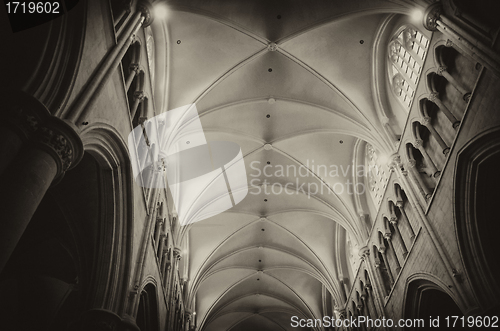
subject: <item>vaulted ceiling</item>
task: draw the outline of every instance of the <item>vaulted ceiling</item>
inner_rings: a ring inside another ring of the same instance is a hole
[[[190,254],[182,260],[188,270],[189,304],[196,311],[198,324],[208,331],[229,330],[296,330],[290,326],[290,317],[321,318],[332,300],[338,305],[342,304],[338,280],[346,257],[346,239],[360,245],[366,237],[365,226],[360,223],[355,197],[346,190],[346,183],[354,180],[351,172],[354,160],[365,141],[386,152],[391,152],[391,143],[382,132],[374,65],[374,48],[381,25],[393,14],[408,14],[410,6],[404,1],[359,0],[271,1],[184,0],[167,2],[168,16],[155,21],[153,27],[157,47],[164,47],[157,76],[166,83],[156,85],[156,106],[164,111],[195,102],[207,141],[225,140],[239,143],[243,154],[249,183],[253,184],[243,202],[221,214],[183,228],[180,235]],[[288,192],[271,189],[274,183],[290,184]],[[308,168],[302,175],[275,171],[289,169]],[[338,176],[330,173],[332,164],[338,167]],[[318,165],[326,165],[328,172],[319,170]],[[261,172],[266,164],[270,177]]]

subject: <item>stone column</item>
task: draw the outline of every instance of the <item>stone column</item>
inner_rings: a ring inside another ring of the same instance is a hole
[[[144,92],[143,90],[137,90],[136,92],[135,90],[133,97],[134,101],[130,109],[130,115],[131,119],[134,119],[136,113],[140,103],[142,103],[145,97]],[[140,77],[140,76],[141,75],[137,76]]]
[[[401,269],[401,266],[398,259],[392,240],[392,234],[390,233],[385,233],[384,236],[388,243],[390,250],[392,253],[394,257],[395,265],[396,263],[396,268],[394,277],[393,282],[399,273]]]
[[[442,153],[445,155],[449,154],[450,149],[437,131],[431,123],[431,118],[426,116],[421,120],[421,124],[425,126],[430,132],[431,134],[436,140],[442,149]]]
[[[366,291],[364,288],[360,297],[363,303],[363,307],[365,308],[364,315],[368,317],[371,317],[371,314],[368,302],[367,303],[368,298],[367,297]]]
[[[437,105],[437,106],[444,114],[452,124],[453,128],[456,129],[460,126],[460,122],[450,110],[443,104],[439,98],[439,93],[437,92],[433,92],[429,94],[428,99],[430,101]]]
[[[165,278],[166,272],[166,267],[168,259],[167,258],[168,251],[164,250],[161,256],[160,273],[161,276]]]
[[[345,309],[341,307],[335,307],[334,310],[335,316],[336,314],[336,319],[343,320],[347,318],[347,313]],[[345,330],[344,327],[343,330]]]
[[[161,233],[162,233],[162,229],[164,222],[165,221],[161,218],[157,218],[156,224],[154,237],[155,249],[157,250],[159,246],[159,242]]]
[[[380,254],[381,253],[383,261],[385,265],[390,281],[391,282],[390,287],[391,287],[391,289],[394,284],[394,277],[392,273],[392,271],[390,267],[389,262],[386,255],[386,247],[380,247],[379,250]]]
[[[171,267],[170,256],[170,249],[165,252],[165,256],[164,258],[166,262],[163,270],[163,279],[162,283],[168,298],[168,293],[169,279]]]
[[[357,313],[357,318],[359,318],[359,316],[363,316],[364,314],[364,306],[362,301],[361,301],[357,303],[356,308],[358,312]],[[365,323],[361,324],[361,329],[363,330],[367,330],[367,328],[365,324],[363,324]]]
[[[416,169],[415,167],[416,165],[416,161],[411,159],[408,163],[408,169],[409,167],[411,173],[415,179],[416,183],[424,193],[425,197],[426,200],[430,198],[432,195],[432,193],[427,186],[423,181],[420,174]]]
[[[433,175],[432,176],[433,178],[437,178],[439,177],[441,172],[438,170],[431,158],[428,154],[423,145],[423,140],[421,139],[416,139],[413,144],[415,148],[417,148],[420,152],[425,160]]]
[[[185,325],[184,330],[187,331],[191,330],[191,326],[192,314],[190,311],[186,311],[185,314]]]
[[[373,318],[378,318],[377,310],[376,309],[374,300],[373,291],[372,285],[370,283],[366,283],[365,286],[365,301],[367,305],[367,309],[369,307],[370,316]]]
[[[117,25],[127,13],[130,13],[131,9],[131,0],[124,0],[120,6],[119,11],[116,13],[114,13],[114,24]]]
[[[344,282],[343,278],[339,278],[339,286],[342,296],[345,302],[346,300],[347,302],[347,296],[344,284]]]
[[[410,238],[412,241],[413,242],[415,238],[415,234],[411,224],[406,213],[404,206],[404,201],[400,200],[398,201],[397,201],[396,205],[400,211],[401,215],[401,217],[407,225],[408,228],[410,232],[411,237]]]
[[[182,279],[182,284],[183,284],[182,288],[183,292],[182,293],[183,301],[185,301],[187,300],[188,290],[188,280],[186,279]]]
[[[446,78],[446,80],[454,86],[462,95],[463,100],[467,102],[469,102],[471,94],[472,93],[468,91],[464,88],[456,81],[454,77],[450,75],[448,71],[446,66],[443,65],[438,67],[438,69],[437,74]]]
[[[369,257],[370,253],[370,249],[365,246],[360,249],[359,253],[361,257],[365,264],[365,267],[369,275],[375,282],[377,288],[381,291],[377,291],[376,296],[378,298],[377,302],[379,306],[380,311],[383,311],[383,297],[387,296],[383,282],[382,276],[380,272],[380,267],[379,269],[380,264],[376,265],[377,271],[374,271]],[[365,286],[370,285],[371,293],[369,293],[373,301],[375,297],[372,289],[371,284],[366,283]],[[374,305],[372,313],[377,314],[377,310]],[[375,305],[375,302],[372,303]]]
[[[492,71],[498,76],[500,75],[500,57],[497,52],[469,33],[442,14],[442,5],[440,1],[429,5],[425,11],[423,18],[423,24],[425,28],[431,31],[439,31],[447,37],[457,46],[457,50],[463,54],[472,58],[479,62],[488,69]]]
[[[160,237],[160,241],[158,251],[157,249],[156,255],[160,264],[161,265],[163,253],[164,247],[165,247],[166,235],[162,234]]]
[[[0,215],[2,215],[2,221],[0,225],[0,272],[7,262],[49,187],[61,180],[67,170],[75,166],[83,156],[83,145],[78,134],[72,125],[56,117],[51,116],[42,104],[38,104],[36,109],[22,110],[15,114],[20,116],[19,123],[29,134],[24,147],[20,149],[18,154],[0,176]]]
[[[398,238],[400,238],[401,242],[401,246],[403,255],[403,259],[407,259],[406,258],[408,254],[408,251],[401,232],[400,232],[398,224],[397,219],[394,214],[393,218],[391,215],[390,222],[393,226],[393,227]]]
[[[170,290],[169,302],[172,302],[175,295],[175,288],[176,286],[175,281],[175,277],[177,272],[178,266],[178,264],[181,258],[181,249],[177,247],[176,246],[173,250],[173,259],[171,267]]]
[[[76,99],[67,115],[67,119],[78,126],[87,121],[93,109],[94,103],[102,92],[106,83],[112,75],[114,71],[121,61],[140,28],[146,27],[152,23],[153,19],[153,8],[150,0],[140,0],[137,4],[137,10],[127,21],[119,35],[116,43],[103,58],[99,66],[95,71],[88,83],[84,88]]]

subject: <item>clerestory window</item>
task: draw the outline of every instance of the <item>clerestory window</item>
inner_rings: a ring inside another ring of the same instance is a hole
[[[390,82],[393,90],[400,102],[404,105],[406,110],[410,108],[415,92],[416,88],[427,52],[429,44],[429,40],[422,34],[414,28],[410,26],[403,26],[394,36],[389,44],[388,55],[389,64],[388,65]]]

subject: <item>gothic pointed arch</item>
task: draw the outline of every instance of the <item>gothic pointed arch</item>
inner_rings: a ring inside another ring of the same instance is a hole
[[[496,240],[500,227],[498,222],[493,222],[497,215],[496,205],[498,196],[495,192],[500,184],[500,176],[497,169],[500,159],[500,128],[497,127],[482,134],[475,138],[460,151],[457,158],[455,179],[456,183],[455,193],[456,233],[465,270],[469,277],[479,306],[486,311],[494,311],[499,309],[500,301],[498,297],[500,293],[500,284],[498,280],[500,273],[500,266],[496,252],[498,251]]]

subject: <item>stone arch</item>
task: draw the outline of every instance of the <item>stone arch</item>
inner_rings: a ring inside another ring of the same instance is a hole
[[[429,319],[431,316],[435,318],[439,316],[441,320],[448,316],[463,316],[462,310],[460,309],[452,295],[443,284],[436,280],[433,276],[424,274],[417,274],[407,280],[403,312],[405,319],[424,319],[425,326],[429,327]]]
[[[500,293],[500,284],[497,279],[500,274],[500,265],[496,252],[498,251],[496,242],[500,229],[499,223],[491,221],[496,219],[498,198],[497,190],[500,183],[500,176],[498,172],[498,164],[500,160],[500,131],[498,127],[480,135],[468,143],[458,154],[456,165],[454,205],[456,218],[455,222],[456,234],[463,263],[474,293],[480,307],[486,311],[499,308],[500,302],[498,298]]]
[[[130,277],[132,264],[132,243],[129,239],[133,231],[133,177],[131,173],[130,159],[125,143],[115,129],[105,124],[96,123],[91,125],[82,132],[82,140],[87,154],[94,158],[99,168],[100,190],[100,219],[98,233],[98,248],[100,253],[97,261],[96,292],[100,296],[95,298],[95,305],[103,309],[107,309],[120,313],[126,310],[125,304],[128,292],[128,285],[127,281]]]
[[[147,283],[143,288],[140,293],[140,297],[138,307],[136,322],[141,331],[159,331],[159,319],[158,296],[156,286],[152,283]]]

